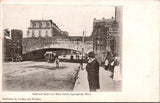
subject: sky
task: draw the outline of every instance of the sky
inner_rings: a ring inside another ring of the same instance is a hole
[[[115,17],[115,7],[113,6],[85,6],[81,5],[77,6],[71,5],[21,5],[9,4],[7,5],[3,5],[2,10],[2,28],[11,30],[12,29],[18,29],[23,30],[23,37],[26,37],[27,28],[31,27],[30,26],[30,20],[52,20],[62,31],[66,31],[68,32],[70,36],[81,36],[84,29],[85,31],[86,29],[86,36],[90,36],[92,32],[93,28],[93,20],[94,18],[98,19],[102,19],[104,16],[107,20],[108,19],[112,17]]]

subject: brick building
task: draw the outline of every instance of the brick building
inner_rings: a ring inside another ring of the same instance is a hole
[[[121,23],[121,7],[115,7],[115,18],[113,17],[109,19],[101,18],[103,19],[97,19],[95,18],[93,22],[93,31],[91,37],[92,35],[93,41],[93,49],[94,51],[97,55],[98,60],[100,61],[104,60],[104,56],[106,55],[107,51],[111,51],[113,54],[114,55],[119,55],[120,53],[120,33],[121,25],[120,27]]]
[[[110,19],[104,19],[106,18],[98,19],[95,18],[93,24],[93,30],[92,34],[93,42],[93,51],[94,49],[95,53],[99,54],[100,53],[104,53],[107,51],[105,50],[110,50],[110,44],[109,40],[106,39],[109,39],[110,33],[110,29],[112,28],[110,28],[113,24],[115,20],[114,18]]]

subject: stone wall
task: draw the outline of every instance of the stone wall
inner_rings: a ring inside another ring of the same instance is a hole
[[[23,38],[22,42],[23,50],[23,54],[37,50],[41,49],[50,48],[58,48],[71,49],[75,50],[82,51],[83,43],[82,45],[81,39],[71,39],[70,37],[58,36],[55,36],[51,37],[45,37],[29,38]],[[84,45],[84,52],[87,53],[93,50],[93,43],[92,39],[86,38]]]

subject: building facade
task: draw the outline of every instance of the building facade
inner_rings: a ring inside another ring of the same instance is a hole
[[[62,30],[53,22],[51,21],[53,20],[31,20],[30,22],[30,26],[27,31],[27,36],[30,37],[52,37],[57,35],[61,35],[66,36],[68,35],[68,32],[64,31],[60,31]]]
[[[11,32],[11,38],[10,36],[10,32],[8,32],[7,36],[5,32],[4,35],[4,39],[3,43],[4,49],[3,54],[4,54],[3,56],[5,61],[11,60],[14,61],[18,61],[22,60],[22,47],[23,49],[22,44],[22,37],[23,35],[22,30],[12,29]]]
[[[93,30],[92,34],[93,42],[93,49],[96,54],[97,54],[97,58],[99,58],[99,62],[100,61],[104,60],[105,54],[106,56],[107,51],[111,51],[114,56],[120,55],[120,35],[121,25],[120,27],[121,23],[121,7],[115,7],[115,18],[113,17],[109,19],[101,18],[103,19],[97,19],[95,18],[93,22]]]
[[[30,26],[27,31],[27,38],[23,38],[23,43],[22,41],[23,49],[23,53],[25,53],[40,49],[49,48],[62,48],[71,49],[79,51],[82,51],[82,47],[85,47],[84,52],[88,53],[88,52],[93,50],[93,43],[92,38],[89,37],[91,36],[85,37],[84,41],[84,45],[83,46],[82,39],[84,37],[80,36],[69,36],[68,32],[67,31],[63,31],[51,20],[31,20],[30,22]]]
[[[110,19],[104,19],[106,18],[98,19],[95,18],[93,24],[93,30],[92,34],[93,42],[93,51],[94,49],[95,53],[99,54],[100,53],[104,53],[107,51],[105,50],[109,50],[111,49],[110,47],[110,43],[109,39],[111,26],[113,25],[115,19],[114,18]]]

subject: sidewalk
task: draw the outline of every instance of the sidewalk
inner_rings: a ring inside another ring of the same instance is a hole
[[[115,81],[112,79],[110,77],[111,72],[109,71],[104,70],[104,69],[105,68],[101,67],[100,66],[99,75],[100,89],[97,90],[97,92],[115,92],[113,91],[117,92],[119,91],[120,93],[121,89],[121,81],[119,82]],[[75,86],[73,91],[76,92],[82,92],[86,91],[84,92],[89,92],[89,87],[87,78],[87,74],[86,70],[80,70],[78,76],[77,80],[76,81]]]
[[[80,69],[77,79],[75,84],[74,89],[73,91],[78,92],[78,91],[81,92],[89,92],[89,86],[87,78],[87,74],[86,70],[82,70]]]

